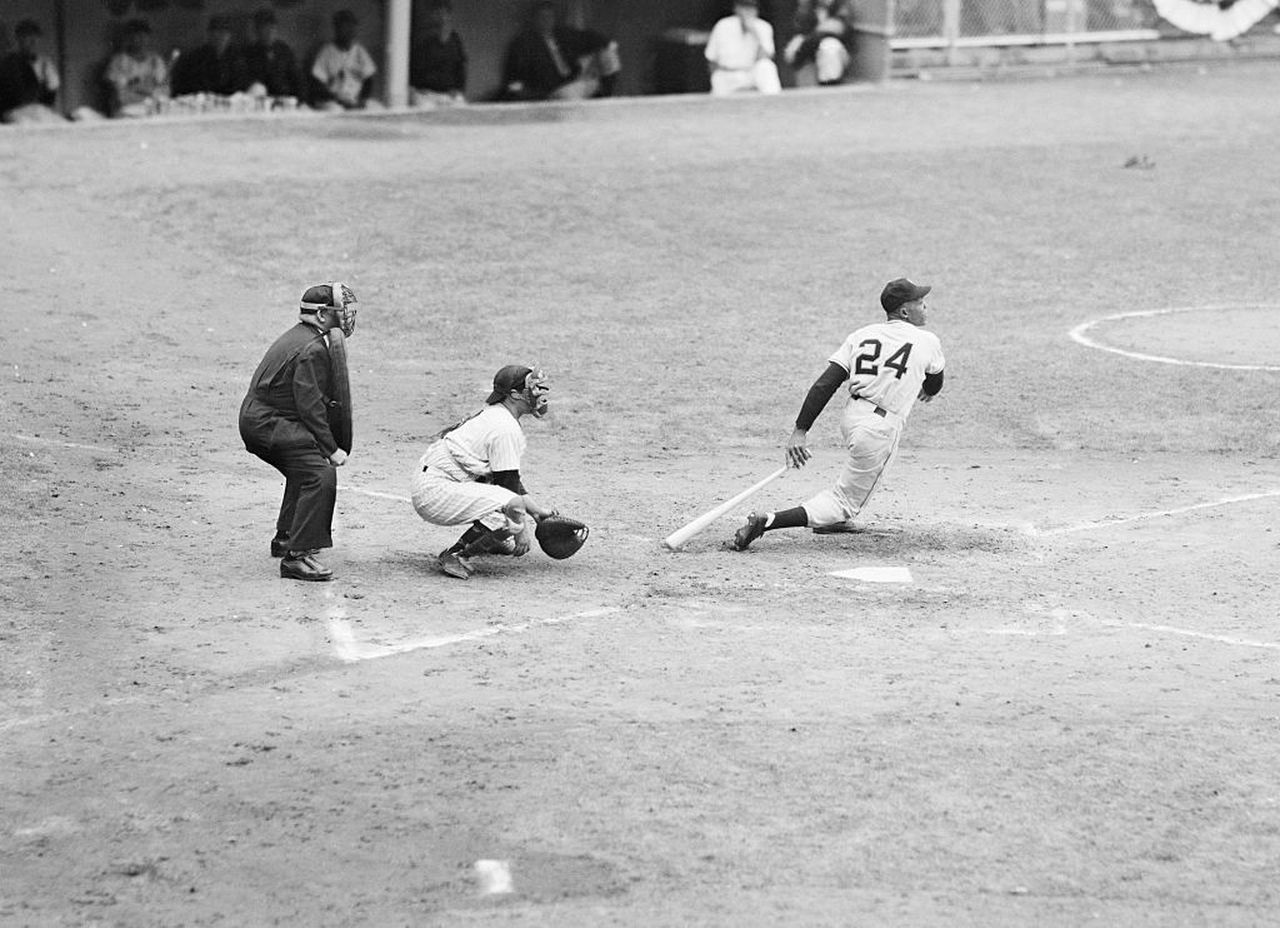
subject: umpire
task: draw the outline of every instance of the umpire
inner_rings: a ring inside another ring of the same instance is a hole
[[[336,467],[343,466],[348,453],[339,447],[328,420],[335,380],[347,372],[332,370],[327,334],[336,327],[347,337],[355,330],[356,296],[344,283],[337,282],[309,287],[301,298],[299,322],[274,341],[256,370],[239,413],[239,430],[247,450],[282,472],[286,482],[270,554],[281,558],[280,577],[309,581],[330,581],[333,571],[316,558],[321,549],[332,547],[331,528],[337,489]]]

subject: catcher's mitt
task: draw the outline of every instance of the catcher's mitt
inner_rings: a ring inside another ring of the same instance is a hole
[[[589,534],[589,528],[582,522],[565,516],[553,515],[546,517],[539,521],[535,530],[535,536],[542,550],[552,559],[564,559],[573,555],[583,546]]]

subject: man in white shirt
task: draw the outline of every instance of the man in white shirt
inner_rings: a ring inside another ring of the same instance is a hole
[[[151,27],[145,20],[138,19],[126,23],[122,50],[109,60],[105,74],[105,78],[113,94],[112,111],[115,117],[143,117],[162,112],[170,97],[170,77],[169,68],[164,59],[150,47]]]
[[[896,455],[904,424],[916,400],[928,403],[942,388],[945,362],[939,338],[923,328],[927,320],[925,297],[932,289],[899,277],[884,287],[880,300],[887,319],[858,329],[843,342],[807,394],[785,450],[789,466],[801,467],[812,457],[807,445],[808,430],[839,387],[847,381],[849,397],[841,419],[841,431],[848,457],[834,486],[797,507],[761,514],[751,513],[733,538],[734,549],[744,550],[765,532],[778,529],[809,527],[819,533],[856,531],[852,521],[870,499]]]
[[[472,523],[455,544],[438,555],[441,572],[459,579],[468,579],[474,571],[469,558],[482,554],[525,555],[534,541],[534,522],[555,513],[535,503],[521,482],[520,467],[527,441],[518,420],[527,413],[539,418],[546,413],[549,386],[542,372],[522,365],[507,365],[498,371],[484,409],[441,433],[421,458],[412,479],[412,502],[420,517],[433,524],[446,526]]]
[[[774,61],[775,47],[772,26],[759,17],[757,0],[735,0],[734,14],[718,21],[712,30],[704,53],[710,69],[711,93],[715,95],[727,95],[742,91],[755,91],[772,94],[781,92],[780,78]]]
[[[312,103],[318,109],[336,111],[372,108],[373,77],[377,74],[378,68],[371,55],[357,39],[359,26],[356,16],[349,9],[336,12],[333,18],[334,41],[323,46],[317,54],[311,70]]]

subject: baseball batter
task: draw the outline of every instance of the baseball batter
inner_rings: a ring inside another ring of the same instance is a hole
[[[412,502],[417,513],[429,523],[446,526],[472,523],[454,545],[439,554],[439,569],[448,576],[466,580],[474,571],[469,558],[481,554],[525,555],[534,540],[534,522],[555,513],[537,504],[527,493],[519,473],[527,439],[518,420],[527,413],[539,418],[547,412],[549,385],[542,372],[522,365],[507,365],[498,371],[484,409],[441,433],[420,460],[412,480]]]
[[[847,381],[849,396],[842,416],[841,433],[849,456],[834,486],[799,506],[763,514],[751,513],[732,541],[736,550],[743,550],[768,530],[808,527],[819,533],[854,531],[852,520],[868,502],[896,454],[904,424],[916,400],[930,402],[943,386],[944,357],[938,337],[923,328],[927,320],[925,297],[932,289],[901,277],[885,285],[880,298],[886,320],[855,330],[830,358],[826,369],[810,387],[785,450],[789,465],[800,468],[811,458],[806,435],[834,393]]]

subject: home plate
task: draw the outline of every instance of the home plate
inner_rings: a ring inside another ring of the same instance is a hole
[[[862,567],[830,572],[830,575],[839,578],[872,583],[910,583],[912,579],[909,568],[902,566]]]
[[[513,892],[513,884],[509,862],[504,860],[483,859],[475,861],[474,868],[483,894],[504,894]]]

